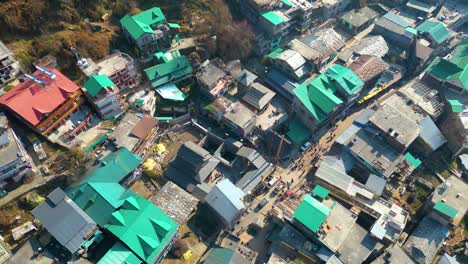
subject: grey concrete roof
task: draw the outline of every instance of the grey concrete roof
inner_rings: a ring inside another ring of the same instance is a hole
[[[393,138],[397,141],[404,146],[408,147],[418,136],[421,132],[421,128],[419,124],[412,120],[408,118],[405,114],[401,112],[397,109],[388,104],[385,104],[377,110],[368,120],[384,132],[390,135],[394,133]]]
[[[301,41],[297,39],[293,39],[289,44],[290,49],[295,51],[302,55],[304,58],[311,61],[316,59],[319,58],[320,54],[311,47]]]
[[[277,59],[285,61],[293,70],[296,70],[306,63],[306,61],[299,52],[289,49],[287,49],[278,55]]]
[[[119,148],[124,147],[132,151],[133,149],[140,140],[138,137],[131,135],[131,132],[135,126],[140,120],[136,113],[129,112],[124,115],[122,119],[115,128],[110,135],[113,138],[115,138],[115,143]]]
[[[349,11],[342,16],[342,19],[353,25],[355,27],[359,27],[363,25],[369,21],[369,20],[373,19],[379,15],[377,12],[367,6],[363,8],[358,10],[354,9],[350,11]]]
[[[226,74],[224,71],[217,67],[214,63],[210,62],[204,68],[203,66],[201,70],[199,73],[198,78],[201,82],[209,87],[211,87],[216,84],[219,79],[223,78]]]
[[[352,185],[354,180],[351,176],[347,175],[344,166],[343,162],[335,157],[331,156],[324,156],[317,171],[316,170],[315,176],[328,183],[346,192],[348,192]]]
[[[373,174],[370,174],[368,179],[367,180],[365,185],[371,190],[375,193],[379,195],[382,195],[382,193],[385,187],[386,183],[386,179],[383,178]]]
[[[273,97],[277,94],[272,91],[263,85],[257,82],[255,82],[251,84],[249,89],[247,93],[242,97],[243,100],[259,110],[263,109],[273,98]]]
[[[344,263],[348,264],[361,263],[368,258],[373,250],[378,250],[382,248],[382,244],[375,239],[363,228],[357,224],[354,224],[351,230],[346,238],[343,242],[338,250],[340,254],[339,259]]]
[[[468,185],[464,181],[460,179],[455,176],[452,176],[443,183],[436,187],[432,195],[431,200],[433,204],[437,203],[438,201],[445,200],[445,203],[458,210],[458,213],[453,220],[454,224],[458,225],[463,217],[466,213],[468,209]]]
[[[87,236],[91,235],[97,227],[96,223],[79,207],[69,198],[66,195],[60,188],[57,188],[49,194],[46,201],[34,209],[32,213],[58,242],[70,251],[72,254],[78,251],[85,241]]]
[[[449,231],[447,227],[427,216],[420,221],[418,225],[414,231],[405,243],[403,249],[406,253],[412,257],[412,259],[421,264],[430,264],[435,256],[442,243],[448,235]]]
[[[374,264],[383,264],[398,263],[413,264],[415,263],[399,246],[395,245],[392,247],[386,252],[381,255],[372,262]]]
[[[422,128],[422,130],[420,136],[431,148],[434,151],[447,142],[447,141],[439,129],[432,120],[429,116],[427,116],[424,118],[419,122]]]
[[[324,202],[329,201],[332,205],[326,207],[332,207],[330,212],[322,226],[329,226],[330,229],[323,228],[318,232],[319,238],[328,248],[334,252],[338,249],[345,240],[355,224],[357,217],[354,213],[347,209],[343,206],[331,200],[327,200]]]

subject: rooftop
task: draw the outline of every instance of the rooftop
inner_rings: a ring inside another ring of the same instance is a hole
[[[57,188],[49,194],[46,201],[32,210],[32,213],[41,223],[55,239],[71,253],[76,253],[92,234],[96,231],[97,227],[96,223],[80,208],[71,200],[66,195],[60,188]]]
[[[277,59],[285,61],[294,71],[301,67],[302,66],[306,63],[306,60],[302,57],[300,53],[290,49],[286,49],[278,55]]]
[[[388,250],[377,258],[375,259],[373,263],[376,264],[399,263],[413,264],[415,263],[402,249],[402,248],[397,245],[394,245]]]
[[[47,69],[54,78],[39,70],[33,73],[33,74],[38,81],[31,80],[30,78],[25,78],[25,80],[3,95],[0,99],[0,104],[6,105],[6,106],[19,115],[32,125],[36,125],[43,119],[71,97],[71,95],[81,88],[57,70],[52,68]]]
[[[439,93],[436,89],[432,88],[425,84],[415,79],[397,90],[397,93],[401,94],[412,102],[412,104],[419,106],[423,110],[435,120],[444,112],[444,103]]]
[[[202,65],[200,70],[197,74],[197,79],[201,82],[207,87],[211,89],[218,83],[220,79],[224,78],[226,76],[226,72],[222,69],[221,69],[212,61],[208,61],[206,65]]]
[[[324,29],[309,35],[304,36],[301,40],[304,43],[309,46],[318,53],[320,58],[325,59],[329,57],[333,53],[338,51],[345,46],[345,43],[343,37],[331,28],[327,28],[329,29]]]
[[[359,27],[363,25],[369,21],[375,18],[379,15],[378,12],[377,12],[370,8],[366,6],[365,7],[358,10],[354,9],[350,11],[349,11],[342,16],[342,19],[353,25],[355,27]]]
[[[451,33],[448,30],[446,26],[442,22],[434,20],[426,20],[416,28],[417,31],[422,32],[427,34],[435,41],[437,45],[441,44],[450,37]]]
[[[159,64],[155,66],[145,69],[145,74],[151,83],[151,87],[157,87],[167,83],[171,83],[183,78],[192,74],[193,69],[188,60],[185,56],[181,56],[174,59],[166,63]]]
[[[418,136],[421,132],[421,126],[414,121],[410,119],[401,112],[388,104],[385,104],[381,107],[370,117],[369,122],[370,122],[382,131],[392,137],[401,144],[407,148]]]
[[[382,17],[377,20],[375,24],[378,26],[395,33],[399,35],[404,35],[406,31],[405,30],[409,25],[403,18],[396,14],[391,12],[389,12]]]
[[[0,168],[22,158],[25,152],[20,146],[19,140],[16,137],[13,130],[9,128],[7,119],[5,115],[0,111]]]
[[[126,15],[120,20],[122,26],[135,40],[139,39],[142,35],[146,33],[153,34],[154,32],[153,28],[158,25],[164,23],[166,19],[162,11],[159,7],[154,7],[144,11],[134,16]]]
[[[231,224],[234,219],[238,213],[245,208],[243,201],[245,195],[243,191],[239,188],[234,185],[229,179],[224,179],[219,182],[216,185],[206,197],[205,202],[213,208],[223,219],[226,223]]]
[[[247,87],[254,83],[257,78],[257,76],[251,72],[245,69],[243,69],[240,74],[236,77],[236,81]]]
[[[468,209],[468,195],[466,195],[468,192],[468,185],[463,181],[454,176],[452,176],[443,183],[436,187],[432,195],[431,199],[431,203],[436,204],[441,201],[444,201],[446,205],[448,205],[458,211],[459,213],[454,216],[453,222],[456,226],[459,224]]]
[[[284,224],[280,232],[279,237],[280,241],[284,243],[290,247],[311,258],[314,258],[317,252],[318,246],[306,238],[304,235],[289,224]]]
[[[259,110],[262,110],[273,98],[273,97],[277,94],[272,91],[263,85],[257,82],[253,82],[255,83],[252,83],[248,91],[242,98],[242,100],[248,103],[254,107]]]
[[[309,195],[306,195],[301,203],[294,213],[294,218],[315,233],[318,232],[321,226],[325,221],[325,220],[330,213],[331,209],[325,205]]]
[[[325,188],[320,185],[316,185],[312,191],[312,193],[313,195],[318,197],[322,199],[325,199],[328,195],[330,192],[329,190]]]
[[[373,79],[377,77],[382,73],[389,67],[387,63],[380,58],[376,56],[361,55],[358,59],[352,62],[349,66],[350,69],[354,71],[359,78],[365,82]]]
[[[109,87],[113,87],[116,85],[109,78],[107,75],[100,74],[102,75],[94,75],[89,78],[83,85],[83,86],[91,97],[94,97],[99,94],[101,90]]]
[[[338,250],[339,254],[340,254],[339,258],[342,262],[347,263],[361,263],[368,258],[371,253],[375,250],[382,249],[383,245],[372,237],[370,235],[366,230],[357,224],[354,224],[348,234],[345,240],[341,244]]]
[[[197,199],[171,181],[168,181],[152,198],[151,196],[151,201],[159,208],[170,217],[179,224],[183,224],[187,222],[188,219],[194,211],[196,211],[198,203],[198,199]]]
[[[109,223],[105,226],[107,230],[115,236],[141,259],[148,263],[153,263],[173,237],[177,231],[178,225],[168,216],[152,203],[136,193],[126,199],[118,210],[112,213]]]
[[[331,203],[332,208],[329,214],[318,233],[319,238],[331,251],[336,252],[343,242],[344,242],[351,231],[354,225],[356,225],[357,216],[349,210],[340,204],[327,199],[327,203]]]
[[[385,40],[382,36],[378,35],[374,36],[369,36],[365,37],[360,40],[356,41],[351,47],[351,50],[355,53],[359,55],[368,55],[380,57],[380,58],[385,56],[389,50],[389,48]]]
[[[431,219],[430,217],[426,216],[421,220],[416,228],[412,234],[404,244],[403,249],[413,260],[420,264],[430,264],[434,258],[438,250],[441,246],[443,242],[449,234],[448,228],[443,225],[435,220]]]
[[[127,112],[122,118],[118,124],[112,132],[111,131],[110,137],[115,139],[114,144],[118,147],[123,147],[128,149],[132,151],[141,139],[131,134],[136,124],[140,122],[141,118],[137,114],[133,112]]]
[[[438,57],[430,64],[426,70],[429,73],[440,79],[453,82],[468,91],[468,39],[465,39],[461,41],[449,59],[443,59]]]
[[[129,65],[133,64],[133,60],[128,54],[120,52],[116,52],[102,59],[97,62],[92,61],[90,58],[87,59],[89,64],[88,68],[82,69],[85,74],[89,77],[95,74],[101,74],[106,75],[111,77],[117,72],[126,70]]]
[[[458,214],[458,210],[457,210],[449,205],[441,201],[438,201],[434,206],[434,210],[435,210],[447,216],[452,219]]]
[[[321,55],[311,47],[306,44],[300,40],[298,39],[293,39],[289,44],[289,48],[297,52],[303,57],[307,60],[311,61],[316,60]]]
[[[131,251],[127,248],[121,243],[120,242],[116,242],[97,263],[98,264],[116,264],[120,263],[124,264],[137,264],[141,262],[141,260]]]
[[[262,18],[263,17],[275,26],[288,21],[289,19],[284,14],[279,11],[269,11],[267,12],[262,14]]]
[[[240,254],[234,250],[225,248],[218,247],[214,247],[216,248],[211,249],[207,257],[203,263],[206,264],[216,264],[220,263],[239,264],[248,264],[249,262]]]
[[[217,117],[221,116],[227,120],[231,123],[241,128],[245,128],[252,124],[256,119],[256,115],[244,105],[240,102],[233,98],[229,98],[225,96],[222,96],[218,98],[213,102],[205,108],[215,113]]]

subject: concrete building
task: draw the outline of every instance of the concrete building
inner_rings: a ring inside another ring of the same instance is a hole
[[[244,137],[251,133],[255,126],[256,122],[256,115],[250,110],[240,102],[234,98],[225,96],[221,96],[204,108],[209,112],[209,116],[213,118],[216,121],[224,125],[228,128],[234,133],[240,136]]]
[[[83,113],[81,106],[85,101],[82,95],[82,91],[79,86],[74,83],[56,69],[48,68],[50,69],[38,68],[38,70],[32,74],[26,75],[19,84],[0,98],[0,103],[6,107],[22,122],[44,136],[57,143],[63,142],[60,138],[72,138],[86,129],[92,118],[92,113],[88,111]],[[81,120],[78,116],[84,115]],[[78,124],[76,118],[81,121]],[[75,118],[70,118],[75,115]]]
[[[403,249],[416,263],[421,264],[430,264],[433,260],[442,244],[449,234],[449,229],[444,225],[436,221],[428,216],[425,216],[420,222],[412,234],[404,244]]]
[[[221,96],[232,86],[233,80],[233,76],[230,75],[225,68],[225,66],[221,59],[215,59],[211,61],[206,61],[202,64],[200,69],[197,74],[197,80],[200,87],[201,92],[205,94],[209,99],[213,100]]]
[[[107,75],[92,75],[83,85],[83,90],[85,95],[94,107],[99,114],[102,119],[108,119],[116,118],[123,113],[124,109],[125,110],[122,99],[119,94],[120,90],[114,83]]]
[[[315,12],[314,17],[318,17],[320,19],[317,21],[322,23],[332,18],[336,17],[340,14],[352,8],[352,1],[350,0],[322,0],[320,1],[316,1],[313,5]]]
[[[309,130],[314,131],[320,126],[326,125],[329,122],[339,113],[339,110],[344,108],[348,105],[352,103],[359,93],[364,84],[354,72],[343,66],[336,64],[328,68],[325,73],[321,74],[311,81],[303,83],[293,90],[295,96],[292,108],[295,114],[300,118],[302,122]]]
[[[358,10],[354,9],[345,13],[341,18],[340,24],[342,28],[351,34],[355,35],[361,32],[370,26],[374,21],[378,17],[379,13],[370,8],[366,6]]]
[[[57,240],[59,244],[66,248],[71,255],[80,255],[86,252],[87,248],[96,240],[102,239],[101,234],[96,223],[79,207],[68,197],[64,191],[59,188],[57,188],[49,194],[46,201],[32,210],[32,214],[36,217],[52,236]]]
[[[447,225],[451,225],[456,226],[461,222],[468,209],[468,198],[466,194],[468,191],[468,185],[464,181],[460,179],[455,176],[452,176],[443,183],[437,186],[435,190],[427,201],[425,207],[428,210],[436,211],[442,215],[445,220],[442,220],[439,216],[436,220],[440,220]]]
[[[90,58],[86,58],[88,67],[81,69],[86,76],[90,77],[94,75],[105,75],[109,77],[120,90],[125,90],[130,89],[138,85],[137,75],[136,70],[133,59],[128,54],[120,52],[116,52],[96,62],[95,62]]]
[[[178,25],[176,24],[167,23],[166,19],[162,11],[159,7],[154,7],[132,16],[128,14],[123,17],[120,21],[124,35],[130,43],[134,45],[140,56],[151,56],[156,52],[161,50],[168,49],[171,47],[173,37],[178,29]]]
[[[21,70],[21,68],[19,62],[13,57],[14,55],[6,46],[3,42],[0,41],[0,88],[4,87],[6,85],[17,77]]]
[[[192,77],[193,71],[191,64],[185,56],[181,56],[167,62],[156,65],[146,69],[144,71],[147,78],[150,81],[151,87],[156,88],[165,85],[170,84],[174,84],[186,79]]]
[[[247,92],[242,96],[242,100],[249,105],[255,109],[255,111],[261,112],[267,108],[270,102],[276,94],[272,91],[263,85],[257,82],[253,82],[250,86]]]
[[[224,179],[217,183],[205,198],[205,202],[216,212],[220,219],[222,223],[228,227],[232,227],[235,223],[241,216],[245,208],[243,201],[245,195],[243,191],[228,180],[228,179]]]
[[[10,182],[16,182],[20,180],[24,174],[30,171],[31,166],[31,162],[29,157],[22,143],[18,138],[12,128],[9,127],[7,118],[4,113],[0,112],[0,189],[6,185]]]
[[[286,49],[281,52],[276,58],[273,62],[274,67],[278,68],[280,70],[285,73],[291,78],[296,81],[302,80],[309,76],[310,72],[311,72],[312,68],[307,62],[305,58],[298,52],[290,49]]]
[[[348,66],[351,70],[355,72],[358,77],[364,82],[365,82],[366,86],[373,86],[382,73],[390,67],[385,61],[380,58],[376,56],[363,55],[360,56]]]
[[[401,263],[412,264],[416,263],[402,250],[402,248],[397,245],[394,245],[384,253],[374,260],[373,264],[378,264],[397,263]]]
[[[409,30],[410,26],[404,19],[395,13],[389,12],[382,17],[377,20],[374,27],[373,32],[374,34],[383,36],[387,42],[392,44],[404,48],[409,48],[416,36]]]
[[[255,52],[259,55],[264,55],[279,47],[281,43],[288,35],[293,34],[303,33],[308,30],[311,24],[312,4],[306,0],[277,1],[273,0],[232,0],[238,8],[241,13],[249,20],[249,22],[256,26],[257,35]]]
[[[129,111],[123,116],[118,124],[113,131],[109,133],[109,138],[114,146],[118,148],[126,148],[135,153],[138,153],[144,145],[144,143],[149,139],[147,138],[158,130],[158,120],[153,117],[149,115],[145,115]]]

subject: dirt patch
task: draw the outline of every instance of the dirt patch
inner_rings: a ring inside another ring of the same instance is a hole
[[[156,190],[155,189],[148,180],[143,179],[140,179],[131,185],[130,189],[135,192],[148,199],[154,194]]]
[[[187,261],[175,257],[170,255],[165,258],[162,262],[164,264],[193,264],[198,263],[201,257],[204,253],[208,247],[202,242],[201,242],[190,227],[186,225],[183,225],[179,228],[180,238],[188,247],[192,252],[192,257]]]
[[[169,162],[171,160],[175,157],[179,149],[184,142],[191,141],[195,143],[199,143],[203,137],[203,134],[194,128],[189,128],[191,129],[186,130],[176,133],[170,133],[166,136],[164,136],[160,143],[164,144],[166,147],[166,153],[162,163],[163,166],[166,166]]]

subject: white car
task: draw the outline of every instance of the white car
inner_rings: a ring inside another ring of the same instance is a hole
[[[307,150],[312,146],[311,142],[308,141],[304,143],[300,148],[301,152],[305,152]]]

